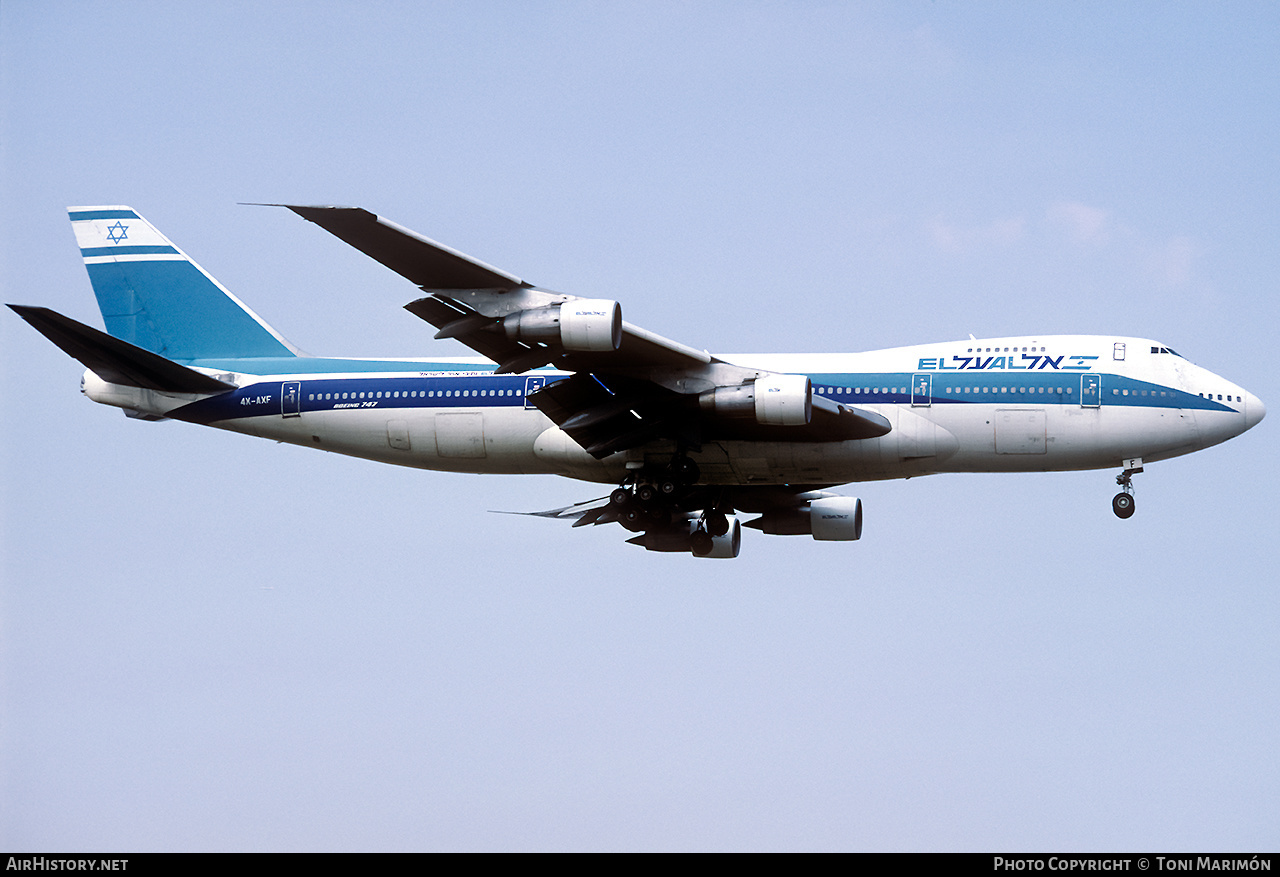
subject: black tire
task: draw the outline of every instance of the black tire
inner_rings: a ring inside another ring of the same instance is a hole
[[[1135,508],[1135,504],[1133,496],[1127,493],[1119,493],[1112,500],[1113,511],[1118,518],[1125,519],[1130,517],[1134,514]]]
[[[706,527],[709,534],[714,537],[722,536],[728,533],[730,525],[727,516],[718,511],[711,511],[706,515],[705,522]]]
[[[690,540],[690,544],[691,552],[698,556],[705,556],[712,551],[714,544],[712,536],[706,532],[700,530],[691,535]]]
[[[624,508],[631,503],[631,495],[625,488],[619,487],[610,493],[610,504],[616,508]]]
[[[679,484],[674,479],[665,479],[659,483],[659,491],[665,496],[669,497],[675,494],[679,488]]]
[[[651,502],[657,496],[657,489],[651,484],[641,484],[636,491],[636,496],[639,501],[646,504]]]

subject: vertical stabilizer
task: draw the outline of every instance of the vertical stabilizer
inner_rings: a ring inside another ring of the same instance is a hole
[[[274,357],[297,355],[288,342],[131,208],[122,206],[68,207],[73,228],[109,335],[176,361],[210,358]]]

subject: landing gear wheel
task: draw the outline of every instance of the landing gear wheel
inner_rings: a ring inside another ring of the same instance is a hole
[[[669,497],[675,494],[679,488],[679,484],[674,480],[668,478],[661,481],[658,486],[659,490],[664,497]]]
[[[636,496],[639,501],[646,504],[651,502],[657,494],[656,488],[651,484],[642,484],[637,489]]]
[[[610,493],[610,504],[618,508],[623,508],[631,503],[631,494],[624,487],[619,487]]]
[[[1135,504],[1134,497],[1129,493],[1122,492],[1116,495],[1112,501],[1113,510],[1116,516],[1122,519],[1126,519],[1132,516],[1135,510]]]
[[[692,553],[698,556],[705,556],[711,552],[714,546],[714,542],[712,536],[705,531],[699,530],[691,535],[690,540],[690,545]]]
[[[1132,475],[1143,472],[1142,458],[1130,458],[1123,461],[1124,467],[1120,475],[1116,477],[1116,483],[1121,487],[1121,492],[1114,497],[1112,502],[1113,510],[1116,516],[1122,519],[1126,519],[1132,516],[1135,510],[1135,503],[1132,484]]]

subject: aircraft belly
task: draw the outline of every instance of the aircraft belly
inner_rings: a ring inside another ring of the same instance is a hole
[[[960,444],[954,435],[931,418],[906,408],[894,406],[876,406],[875,410],[889,419],[894,429],[884,436],[838,442],[720,442],[728,458],[732,483],[840,483],[910,477],[942,471],[943,462],[958,451]]]
[[[1194,441],[1194,449],[1206,448],[1220,443],[1241,433],[1248,428],[1243,412],[1229,411],[1202,411],[1195,412],[1193,421],[1195,434]]]
[[[443,459],[463,461],[468,460],[484,460],[487,455],[485,443],[484,422],[485,418],[483,413],[478,411],[451,411],[435,413],[431,424],[434,435],[436,455]]]
[[[832,465],[833,450],[841,443],[756,442],[726,441],[717,444],[729,463],[728,472],[721,475],[728,483],[749,484],[814,483],[840,477],[836,470],[842,467]],[[716,478],[715,467],[704,473],[704,481]],[[694,454],[695,461],[700,460],[700,455]]]
[[[533,453],[537,461],[537,472],[556,474],[581,480],[605,483],[615,483],[621,480],[625,474],[625,454],[615,454],[603,460],[599,460],[589,454],[565,432],[548,420],[544,420],[546,428],[538,433],[532,445]]]
[[[219,428],[393,464],[435,470],[504,474],[546,473],[548,469],[533,455],[533,441],[547,422],[540,412],[517,409],[370,409],[303,412],[300,416],[261,416],[214,422]]]
[[[965,405],[938,412],[942,425],[956,436],[961,446],[957,454],[943,464],[946,472],[1040,471],[1107,468],[1133,457],[1174,456],[1194,449],[1196,441],[1195,421],[1187,411],[1171,408],[1061,405],[1051,406],[985,406]]]

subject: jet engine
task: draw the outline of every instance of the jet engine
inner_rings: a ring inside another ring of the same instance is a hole
[[[621,306],[614,300],[573,299],[559,304],[526,310],[511,314],[502,319],[502,328],[509,339],[525,342],[558,344],[569,351],[611,351],[620,348],[622,333]]]
[[[651,551],[670,552],[691,552],[695,557],[716,558],[734,558],[738,556],[741,545],[741,525],[736,516],[726,515],[725,520],[725,532],[720,535],[712,535],[704,529],[700,529],[697,519],[682,520],[665,529],[650,529],[627,541],[633,544],[639,544]]]
[[[741,544],[741,526],[736,516],[728,516],[728,526],[726,532],[717,536],[704,532],[695,532],[690,538],[691,552],[694,556],[710,558],[734,558],[738,556]]]
[[[762,425],[795,426],[809,424],[812,413],[812,391],[810,379],[804,375],[770,374],[739,386],[719,387],[702,393],[698,398],[701,409],[722,417],[753,417]]]
[[[810,535],[817,541],[852,541],[861,538],[863,516],[861,499],[853,497],[828,497],[814,500],[801,507],[769,511],[746,525],[770,535]]]

